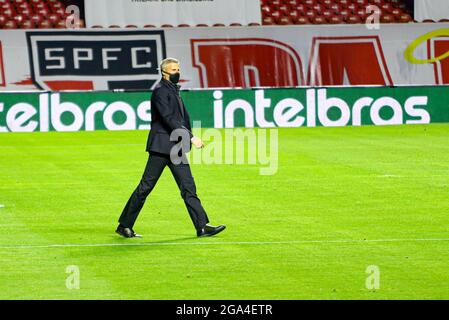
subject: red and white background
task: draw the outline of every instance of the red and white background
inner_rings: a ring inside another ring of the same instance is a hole
[[[35,31],[0,31],[0,90],[101,90],[124,89],[149,89],[159,80],[158,61],[166,56],[180,58],[182,73],[181,85],[186,88],[247,87],[274,87],[354,85],[422,85],[449,84],[449,32],[445,24],[408,24],[404,25],[382,25],[379,30],[368,30],[365,25],[282,27],[192,28],[142,29],[125,30]],[[417,47],[413,52],[415,60],[405,57],[406,49],[413,44]]]

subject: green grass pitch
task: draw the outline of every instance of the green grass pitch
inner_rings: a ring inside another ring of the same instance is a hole
[[[147,157],[144,150],[147,132],[107,132],[0,134],[0,201],[5,207],[0,209],[0,299],[365,299],[449,299],[449,124],[420,126],[279,129],[279,170],[275,176],[260,176],[258,165],[192,165],[200,199],[214,224],[227,224],[227,230],[216,237],[198,239],[168,167],[147,202],[134,228],[145,236],[141,239],[123,239],[114,233],[121,210],[140,179]],[[79,267],[79,289],[67,289],[67,266]],[[368,266],[377,266],[379,273],[379,289],[365,286],[372,280]]]

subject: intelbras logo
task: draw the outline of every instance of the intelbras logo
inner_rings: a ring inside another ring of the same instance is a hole
[[[245,99],[226,99],[224,91],[198,92],[198,102],[204,110],[201,114],[202,118],[191,119],[195,121],[202,121],[210,123],[210,119],[205,119],[211,114],[208,110],[213,110],[214,128],[233,128],[237,126],[270,128],[281,127],[323,126],[328,127],[370,125],[427,124],[431,122],[431,116],[427,109],[429,97],[425,96],[412,96],[404,99],[403,104],[393,97],[386,96],[378,98],[367,97],[358,97],[352,104],[339,97],[330,96],[327,89],[308,89],[305,101],[289,97],[275,101],[266,97],[266,90],[258,90],[249,96],[245,91]],[[7,104],[0,100],[0,132],[67,131],[122,130],[149,130],[151,126],[151,103],[146,95],[142,95],[143,100],[123,101],[113,101],[107,102],[95,99],[96,95],[85,93],[83,98],[77,98],[82,104],[67,99],[67,95],[56,93],[41,93],[39,97],[38,105],[19,101]],[[205,104],[203,94],[210,97],[210,105]],[[195,97],[187,103],[195,104]],[[15,101],[24,95],[17,95]]]
[[[428,96],[413,96],[406,99],[404,105],[393,97],[385,96],[377,99],[370,97],[360,97],[351,105],[342,98],[328,96],[328,89],[308,89],[306,93],[306,101],[302,101],[292,98],[285,98],[274,104],[271,99],[265,97],[265,90],[255,90],[253,101],[238,99],[226,102],[223,91],[217,91],[213,92],[214,100],[214,128],[234,128],[236,120],[242,122],[246,128],[260,127],[264,128],[283,127],[299,127],[303,126],[314,127],[318,125],[329,127],[338,127],[352,125],[357,126],[369,124],[380,125],[426,124],[431,122],[430,114],[426,109],[428,102]]]
[[[51,91],[76,90],[102,90],[125,89],[151,89],[159,79],[158,64],[166,55],[164,31],[160,30],[153,31],[102,31],[98,32],[80,31],[26,32],[33,83],[40,89]]]
[[[122,130],[149,130],[151,127],[151,101],[142,101],[136,107],[124,101],[116,101],[109,103],[102,101],[93,101],[87,106],[83,107],[71,101],[62,101],[60,93],[50,94],[46,93],[39,95],[39,105],[37,106],[24,102],[16,103],[10,106],[5,106],[4,102],[0,102],[0,132],[33,132],[37,131],[44,132],[52,131],[67,132],[105,130],[117,131]],[[1,125],[6,122],[6,126]]]

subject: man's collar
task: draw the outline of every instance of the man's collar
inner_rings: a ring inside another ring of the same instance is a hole
[[[163,77],[161,81],[172,88],[178,91],[180,90],[181,86],[177,84],[173,84],[172,82],[167,80],[164,78]]]

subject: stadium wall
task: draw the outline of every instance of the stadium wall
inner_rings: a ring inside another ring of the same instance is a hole
[[[159,79],[158,62],[168,56],[177,57],[181,62],[182,77],[181,82],[184,88],[220,88],[281,87],[355,85],[438,85],[449,84],[449,31],[446,24],[388,24],[372,30],[363,25],[342,25],[266,27],[134,29],[124,30],[111,29],[102,30],[96,29],[75,31],[45,30],[16,30],[0,31],[0,91],[22,90],[43,90],[52,91],[75,90],[105,90],[126,89],[141,90],[153,88]]]
[[[216,90],[200,90],[182,91],[182,95],[195,126],[199,124],[204,128],[233,128],[240,127],[251,128],[256,127],[263,128],[284,127],[291,128],[324,126],[329,127],[375,125],[425,124],[449,121],[449,87],[445,86],[419,87],[349,87],[264,89]],[[41,132],[54,131],[63,132],[105,130],[149,130],[151,126],[151,91],[123,92],[110,92],[51,92],[29,93],[4,93],[0,95],[0,132]]]

